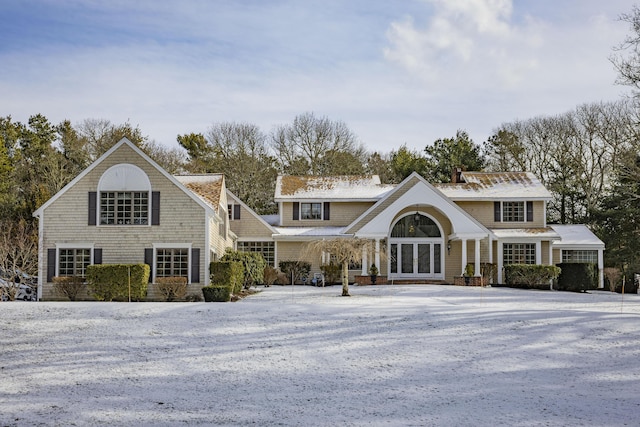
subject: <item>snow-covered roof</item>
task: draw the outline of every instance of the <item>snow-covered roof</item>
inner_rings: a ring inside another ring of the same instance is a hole
[[[274,227],[277,234],[273,236],[276,240],[278,236],[291,238],[292,237],[307,238],[330,237],[338,237],[345,236],[343,233],[345,227]]]
[[[223,186],[224,174],[204,174],[202,175],[175,175],[174,177],[187,188],[215,209],[217,209],[220,202],[220,197]]]
[[[394,185],[382,184],[378,175],[370,176],[334,176],[330,177],[312,176],[277,176],[274,201],[297,200],[305,199],[312,200],[339,200],[346,201],[355,200],[359,201],[366,200],[374,201],[378,200],[385,194],[393,189]]]
[[[553,243],[553,247],[574,246],[591,246],[604,248],[604,243],[585,225],[580,224],[576,225],[550,225],[561,237],[561,240]]]
[[[280,216],[277,214],[272,214],[270,215],[261,215],[260,217],[268,224],[272,226],[275,226],[279,224]]]
[[[553,240],[560,239],[560,235],[555,230],[550,227],[541,227],[539,228],[523,228],[501,229],[491,229],[496,238],[501,239],[511,239],[515,238],[522,239],[543,239],[547,240],[549,239]]]
[[[506,199],[549,200],[552,198],[551,194],[541,182],[530,172],[469,172],[465,171],[460,175],[464,182],[456,183],[437,184],[436,187],[448,197],[453,200],[502,200]]]

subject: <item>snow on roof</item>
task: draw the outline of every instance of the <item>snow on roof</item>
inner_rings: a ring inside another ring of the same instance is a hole
[[[537,199],[548,200],[552,198],[551,194],[541,182],[530,172],[466,172],[462,172],[461,178],[466,182],[456,183],[437,184],[436,187],[452,200],[479,200],[524,199],[533,200]]]
[[[205,174],[203,175],[175,175],[174,177],[187,188],[215,209],[217,209],[220,199],[224,174]]]
[[[550,227],[542,227],[538,228],[525,228],[503,229],[490,229],[498,239],[523,238],[536,238],[553,239],[551,240],[560,239],[560,235]]]
[[[581,246],[596,246],[604,248],[604,244],[587,226],[582,224],[564,225],[554,225],[556,224],[550,226],[561,236],[561,240],[553,243],[555,247],[572,245]]]
[[[345,227],[274,227],[279,236],[296,237],[335,237],[344,236],[343,231]]]
[[[312,176],[278,176],[276,184],[275,197],[275,201],[284,200],[312,199],[335,200],[378,200],[385,194],[393,189],[394,185],[381,184],[380,178],[376,175],[370,176],[334,176],[330,177]]]
[[[272,214],[270,215],[261,215],[261,218],[268,224],[272,226],[275,226],[279,224],[280,216],[277,214]]]

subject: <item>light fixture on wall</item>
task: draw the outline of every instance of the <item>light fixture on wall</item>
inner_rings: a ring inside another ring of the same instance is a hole
[[[448,255],[450,255],[451,249],[451,244],[449,240],[447,243],[447,249]]]

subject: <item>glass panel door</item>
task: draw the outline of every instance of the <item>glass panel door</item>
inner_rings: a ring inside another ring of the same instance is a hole
[[[418,274],[427,274],[431,273],[431,244],[417,244],[417,254]]]
[[[411,274],[414,272],[413,267],[413,256],[414,244],[401,244],[401,272],[405,274]]]
[[[390,273],[394,274],[398,272],[398,251],[397,244],[391,244],[390,247],[391,251],[390,258]]]
[[[442,272],[441,269],[442,262],[441,257],[441,244],[434,244],[434,269],[433,273],[435,274],[439,274]]]

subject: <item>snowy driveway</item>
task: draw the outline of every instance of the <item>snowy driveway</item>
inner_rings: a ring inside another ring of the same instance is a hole
[[[587,294],[443,286],[395,286],[351,287],[352,298],[340,297],[340,288],[274,287],[236,303],[174,303],[22,302],[0,303],[0,426],[170,425],[431,426],[619,426],[640,424],[640,296],[597,292]]]

